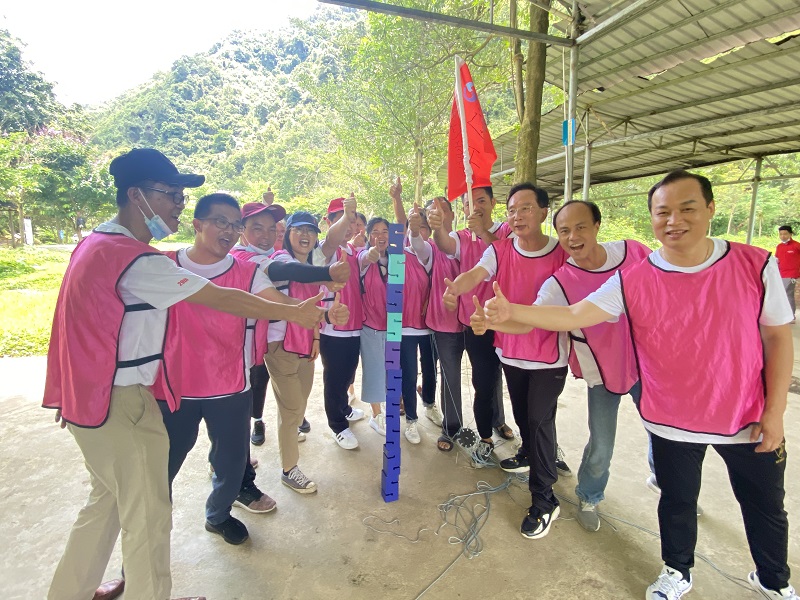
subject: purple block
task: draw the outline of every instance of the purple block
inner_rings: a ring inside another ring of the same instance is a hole
[[[384,455],[383,460],[383,471],[397,479],[399,479],[400,471],[400,456],[390,458]]]
[[[398,312],[402,313],[403,299],[403,284],[393,283],[389,283],[387,286],[387,312]]]
[[[387,370],[400,370],[400,342],[386,342],[385,349],[385,366]],[[388,378],[387,383],[388,385]]]
[[[386,425],[387,439],[390,432],[399,434],[400,430],[400,417],[398,413],[397,415],[389,414],[387,410],[386,421]]]
[[[391,457],[400,455],[400,445],[396,443],[387,441],[384,445],[383,448],[384,455]]]

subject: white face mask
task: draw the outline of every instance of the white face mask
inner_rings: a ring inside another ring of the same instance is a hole
[[[256,253],[260,255],[268,255],[273,253],[274,252],[274,248],[267,251],[264,250],[256,246],[252,245],[248,245],[244,248],[249,252],[253,252]]]
[[[153,214],[153,218],[148,218],[139,206],[139,208],[142,213],[146,225],[151,234],[156,241],[160,241],[173,233],[173,231],[166,225],[161,216],[156,214],[150,206],[145,197],[141,189],[137,188],[145,202],[148,208]]]

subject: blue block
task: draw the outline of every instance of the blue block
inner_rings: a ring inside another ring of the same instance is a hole
[[[398,390],[392,390],[391,393],[387,391],[386,399],[385,401],[387,405],[387,414],[390,407],[396,407],[399,415],[399,408],[401,401],[402,397],[402,393]]]
[[[393,481],[382,473],[381,484],[381,490],[382,496],[385,502],[391,502],[399,500],[399,486],[397,481]]]
[[[387,341],[385,345],[385,367],[387,370],[400,370],[400,347],[401,343],[396,341],[389,342]]]
[[[404,230],[405,228],[403,224],[394,223],[390,223],[388,228],[390,236],[395,235],[400,235],[400,236],[404,235]]]
[[[400,430],[400,421],[399,410],[397,415],[393,415],[387,411],[386,418],[386,425],[387,439],[390,432],[399,434]]]
[[[395,283],[387,285],[387,300],[386,298],[387,313],[402,313],[403,303],[403,285]]]
[[[405,237],[403,234],[397,235],[392,235],[390,232],[387,253],[390,256],[406,253],[404,251]]]
[[[383,460],[383,471],[399,479],[400,469],[400,456],[398,455],[390,457],[384,453]]]
[[[384,455],[392,457],[400,455],[400,445],[393,442],[387,442],[383,446],[384,450],[383,451]]]

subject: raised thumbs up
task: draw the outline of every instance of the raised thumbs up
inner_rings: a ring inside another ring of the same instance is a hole
[[[470,318],[470,326],[476,335],[483,335],[487,329],[487,322],[484,309],[477,297],[473,295],[472,299],[475,311]]]
[[[458,293],[456,284],[447,278],[445,278],[444,282],[447,288],[443,296],[443,303],[446,309],[452,312],[456,310],[458,301]]]
[[[333,325],[345,325],[349,318],[349,310],[347,306],[340,303],[340,293],[335,293],[334,301],[328,312],[328,318]]]
[[[487,301],[484,308],[485,312],[485,317],[489,324],[494,325],[505,322],[511,319],[512,306],[503,293],[498,282],[494,280],[493,285],[493,289],[495,296]]]

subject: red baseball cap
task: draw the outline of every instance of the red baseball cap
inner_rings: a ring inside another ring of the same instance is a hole
[[[286,217],[286,210],[281,206],[276,204],[268,205],[258,202],[251,202],[243,205],[241,209],[241,215],[243,221],[250,217],[261,213],[267,211],[272,215],[276,222],[280,221]]]
[[[327,212],[328,215],[338,212],[344,211],[344,205],[343,205],[345,198],[341,197],[331,200],[328,207]]]

